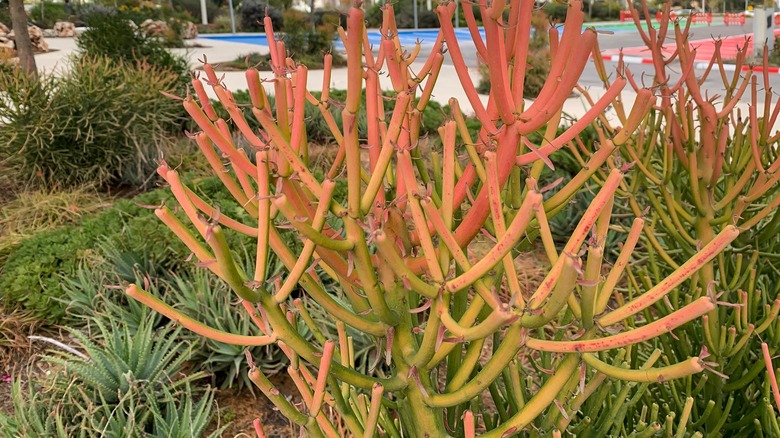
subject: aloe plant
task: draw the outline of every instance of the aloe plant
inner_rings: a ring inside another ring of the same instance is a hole
[[[203,377],[203,373],[185,373],[184,362],[190,358],[190,350],[177,339],[180,329],[165,328],[156,331],[148,318],[131,334],[130,328],[115,321],[108,323],[96,319],[93,324],[95,331],[91,337],[75,330],[71,332],[80,343],[80,349],[69,348],[67,352],[55,352],[43,357],[51,364],[50,373],[38,375],[32,372],[17,374],[12,383],[13,413],[0,413],[0,436],[17,437],[133,437],[138,436],[183,437],[203,436],[214,415],[214,389],[193,387],[191,383]],[[218,436],[226,427],[218,427],[208,437]]]
[[[391,5],[384,8],[383,39],[377,55],[369,48],[361,9],[356,5],[348,13],[346,30],[339,31],[347,51],[347,92],[339,127],[329,110],[330,56],[326,55],[322,95],[318,100],[307,91],[307,69],[286,56],[285,42],[275,40],[269,19],[264,23],[272,56],[274,107],[256,69],[246,71],[252,113],[262,128],[255,131],[209,64],[204,64],[205,79],[191,82],[195,93],[182,103],[201,130],[192,136],[225,186],[256,222],[240,223],[204,201],[164,162],[158,169],[189,221],[184,224],[165,206],[155,212],[189,248],[200,265],[225,281],[262,334],[226,332],[190,317],[134,284],[125,293],[197,333],[222,343],[247,347],[278,344],[290,359],[289,372],[303,405],[295,405],[270,382],[250,355],[249,377],[289,420],[311,436],[474,436],[501,437],[529,429],[535,435],[586,429],[588,422],[571,423],[580,412],[600,414],[598,430],[622,429],[620,400],[628,388],[694,375],[709,367],[698,351],[671,363],[658,362],[662,353],[638,354],[636,345],[666,334],[716,309],[715,298],[705,294],[662,318],[649,311],[737,239],[739,228],[728,226],[666,277],[628,294],[618,288],[646,221],[636,218],[615,260],[603,250],[617,194],[629,168],[613,168],[562,249],[556,248],[547,218],[566,208],[569,200],[629,141],[657,100],[650,91],[641,91],[622,128],[606,138],[573,179],[561,187],[539,187],[537,181],[553,160],[549,156],[572,141],[607,109],[629,81],[621,72],[581,119],[558,135],[563,103],[573,90],[596,44],[596,31],[583,29],[582,3],[573,0],[561,35],[551,29],[551,75],[534,104],[525,103],[522,90],[534,2],[516,0],[481,5],[486,38],[480,36],[470,7],[464,12],[478,52],[487,61],[492,83],[488,105],[480,102],[453,29],[454,2],[436,8],[442,26],[434,47],[419,69],[420,45],[405,53],[400,46]],[[450,99],[450,117],[439,129],[442,148],[428,154],[421,151],[420,116],[431,96],[446,54],[450,57],[469,101],[482,127],[476,138],[469,134],[458,100]],[[307,104],[318,107],[331,130],[338,153],[324,179],[316,178],[310,168],[304,116]],[[544,279],[534,290],[520,285],[512,253],[521,243],[539,243],[551,265]],[[377,340],[382,346],[381,363],[368,373],[354,369],[354,349],[347,326]],[[256,265],[244,270],[226,242],[227,233],[241,233],[257,239]],[[687,424],[650,412],[637,430],[649,435],[665,426],[684,434]],[[306,305],[314,301],[337,326],[337,337],[326,336]],[[271,251],[286,265],[286,276],[270,278],[265,263]],[[303,247],[293,253],[278,235],[281,229],[295,229]],[[383,99],[378,78],[386,71],[396,95],[391,105]],[[367,139],[359,138],[355,116],[364,105],[368,116]],[[204,89],[210,86],[232,122],[219,118]],[[348,193],[335,199],[333,181],[344,173]],[[472,244],[481,235],[491,244],[476,258]],[[344,299],[332,296],[322,285],[327,281],[339,284]],[[301,319],[315,338],[307,341],[296,327]],[[543,143],[534,145],[527,136],[542,130]],[[238,147],[234,133],[251,146],[248,153]],[[259,436],[264,436],[259,419],[255,425]]]
[[[40,385],[30,380],[24,382],[20,379],[16,379],[11,382],[11,389],[10,393],[13,413],[0,412],[0,432],[5,436],[15,437],[38,436],[47,436],[61,438],[67,437],[67,429],[60,417],[51,414],[53,409],[57,411],[60,407],[53,407],[45,401],[40,392]]]
[[[65,376],[79,379],[81,390],[98,393],[109,403],[117,403],[134,385],[142,384],[151,396],[164,385],[172,390],[203,377],[203,373],[196,373],[185,376],[177,376],[191,353],[191,348],[177,342],[177,330],[169,330],[156,334],[149,320],[144,321],[133,333],[127,325],[122,327],[113,322],[109,328],[105,322],[95,318],[94,324],[98,332],[90,337],[76,329],[69,332],[78,339],[86,354],[76,354],[72,352],[58,351],[46,357],[47,361],[61,366]],[[103,340],[97,343],[95,338]]]
[[[636,93],[653,93],[660,98],[641,123],[637,135],[619,148],[620,155],[607,161],[608,168],[619,168],[629,161],[636,169],[617,188],[622,210],[645,217],[641,242],[646,249],[633,257],[624,286],[632,295],[684,266],[685,260],[717,240],[724,231],[736,227],[741,231],[733,246],[710,260],[683,285],[654,306],[651,312],[658,317],[676,312],[701,296],[711,295],[724,304],[704,315],[702,324],[690,324],[680,332],[659,337],[649,347],[662,349],[670,360],[680,360],[704,350],[713,369],[709,372],[654,387],[646,406],[667,405],[669,411],[688,412],[692,429],[711,437],[723,432],[742,436],[756,433],[780,435],[777,413],[770,401],[770,384],[775,382],[774,377],[767,378],[767,369],[773,373],[771,356],[780,351],[780,285],[777,281],[780,225],[778,186],[780,163],[776,152],[780,135],[773,132],[780,109],[780,102],[774,102],[767,70],[767,51],[763,53],[764,74],[741,70],[748,65],[747,47],[739,49],[733,72],[727,71],[718,41],[706,70],[696,71],[696,49],[688,42],[689,28],[678,22],[670,25],[668,3],[658,28],[640,26],[639,11],[632,9],[635,22],[653,60],[654,77],[645,77],[642,86],[630,79]],[[711,75],[721,79],[724,93],[710,97],[702,84]],[[571,149],[583,160],[598,152],[581,142]],[[598,124],[602,136],[615,135],[618,131],[604,117]],[[619,123],[628,123],[627,111],[619,101],[616,106]],[[597,66],[606,84],[610,84],[604,64],[597,59]],[[602,184],[609,178],[607,168],[593,177]],[[676,49],[673,55],[664,54],[662,47],[673,41]],[[638,406],[626,425],[629,429],[643,407]],[[771,352],[769,362],[765,364],[762,343]],[[682,72],[673,81],[674,71]],[[692,396],[690,407],[685,399]]]
[[[189,275],[175,276],[168,287],[168,296],[174,301],[180,303],[179,310],[185,314],[205,322],[210,326],[225,331],[260,334],[259,330],[249,316],[235,311],[236,299],[219,279],[209,273],[197,271]],[[191,351],[190,360],[200,364],[201,368],[217,376],[221,388],[232,388],[240,389],[247,385],[251,389],[252,385],[248,377],[244,361],[247,348],[244,346],[219,342],[212,339],[203,338],[194,340],[196,344]],[[284,370],[289,363],[288,359],[278,347],[271,345],[250,348],[251,355],[257,358],[263,371],[270,375]],[[305,332],[307,328],[301,323],[299,329],[303,336],[309,338],[310,334]]]

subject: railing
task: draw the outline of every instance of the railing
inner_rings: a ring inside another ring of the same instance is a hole
[[[693,24],[701,23],[712,24],[712,13],[705,13],[693,12],[687,17]],[[674,11],[670,11],[670,19],[685,18],[685,15],[677,15]],[[661,22],[662,12],[659,11],[656,16],[657,20]]]
[[[712,13],[692,13],[689,15],[678,15],[672,10],[670,14],[671,19],[682,18],[686,18],[692,21],[692,23],[701,23],[712,24]],[[632,21],[631,11],[623,10],[620,13],[620,22]],[[656,20],[660,21],[663,13],[659,11],[656,15]],[[780,25],[780,14],[776,18],[777,25]],[[744,24],[744,16],[742,16],[742,24]],[[739,14],[730,14],[734,16]],[[732,24],[737,24],[736,22]]]
[[[744,25],[746,22],[746,17],[744,13],[725,13],[723,17],[724,23],[726,25]],[[777,26],[777,20],[778,16],[776,16],[775,22]]]

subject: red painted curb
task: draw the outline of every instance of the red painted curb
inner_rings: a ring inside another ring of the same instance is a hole
[[[627,64],[653,64],[653,58],[643,58],[627,55],[623,55],[623,62]],[[743,66],[740,71],[764,72],[764,68],[760,66]],[[620,61],[620,55],[601,55],[601,59],[605,61],[616,62]],[[702,71],[708,67],[709,63],[705,62],[697,62],[694,67]],[[774,74],[780,73],[780,67],[766,67],[766,72]],[[727,71],[734,71],[736,67],[734,64],[725,64],[723,68]]]

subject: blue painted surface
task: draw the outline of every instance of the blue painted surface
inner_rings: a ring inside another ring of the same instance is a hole
[[[415,44],[418,39],[424,45],[433,45],[439,33],[439,29],[427,29],[425,30],[403,30],[399,31],[399,38],[402,45],[406,46],[410,46]],[[259,33],[248,35],[201,35],[200,38],[239,43],[267,46],[267,39],[265,35]],[[382,38],[379,30],[373,30],[368,32],[368,38],[370,43],[376,45],[380,44]],[[466,28],[454,30],[459,41],[471,41],[470,34]],[[343,48],[341,41],[338,37],[334,42],[335,48]],[[484,38],[484,30],[480,29],[481,36]]]
[[[427,29],[423,30],[399,30],[399,37],[400,41],[403,46],[411,46],[419,39],[423,45],[433,45],[435,41],[439,31],[438,29]],[[200,38],[255,45],[267,46],[267,39],[264,33],[236,35],[226,34],[217,34],[201,35]],[[593,25],[597,30],[620,33],[624,32],[637,31],[633,23],[617,24],[600,24],[597,23]],[[456,35],[459,41],[470,42],[471,40],[470,34],[466,28],[455,29]],[[378,30],[372,30],[368,32],[369,42],[374,45],[378,45],[381,41],[382,37]],[[338,37],[334,42],[334,46],[338,49],[343,48],[341,41]],[[484,29],[480,28],[480,33],[484,39]]]

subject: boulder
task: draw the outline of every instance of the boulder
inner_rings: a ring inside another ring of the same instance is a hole
[[[14,40],[6,36],[0,36],[0,49],[3,53],[7,53],[7,51],[9,51],[13,52],[15,49],[15,45]]]
[[[48,52],[49,50],[48,44],[45,40],[42,30],[36,26],[28,26],[28,34],[30,38],[34,51],[39,52]]]
[[[186,40],[197,38],[198,34],[198,29],[197,25],[188,21],[182,22],[182,38]]]
[[[0,36],[7,35],[9,32],[10,34],[10,29],[4,24],[1,21],[0,23]]]
[[[75,37],[76,33],[75,28],[75,24],[71,22],[67,21],[59,21],[55,23],[54,28],[57,37],[63,38],[66,37]]]
[[[168,24],[163,21],[156,21],[151,19],[147,19],[141,23],[140,27],[148,36],[157,37],[164,37],[168,33],[169,29]]]
[[[43,31],[39,27],[32,25],[34,26],[28,26],[28,34],[31,41],[32,47],[34,52],[48,52],[49,50],[48,43],[45,41]],[[14,37],[14,32],[13,30],[5,36],[13,41]]]

